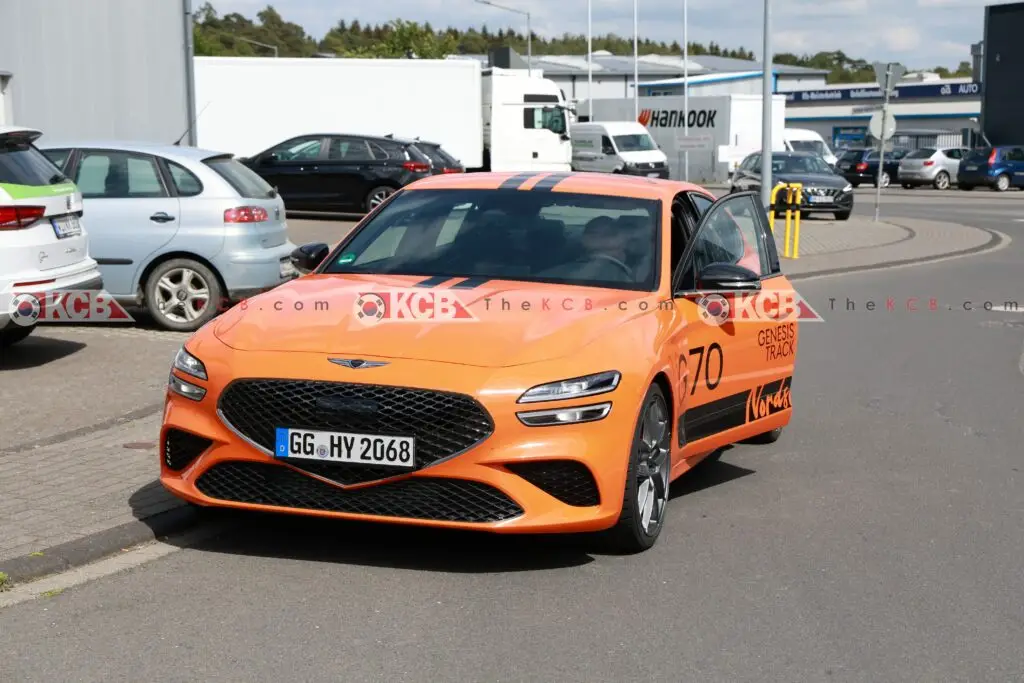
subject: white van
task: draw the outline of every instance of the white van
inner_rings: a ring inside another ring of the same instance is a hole
[[[616,122],[580,123],[571,126],[570,134],[572,145],[572,169],[578,171],[639,175],[667,179],[669,175],[667,157],[659,148],[645,126],[635,121],[620,121]]]
[[[814,131],[805,129],[785,128],[784,133],[785,148],[790,151],[797,151],[812,152],[818,154],[830,165],[834,166],[837,162],[837,157],[829,147],[821,135]]]

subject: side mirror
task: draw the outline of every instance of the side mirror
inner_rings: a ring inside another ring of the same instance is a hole
[[[760,277],[752,271],[742,266],[725,263],[712,263],[705,267],[697,276],[696,288],[701,291],[723,290],[728,291],[759,291],[761,287]]]
[[[257,162],[261,164],[270,165],[275,164],[278,160],[278,156],[274,153],[269,152],[262,154],[257,158]]]
[[[308,243],[297,248],[290,254],[290,259],[297,269],[306,273],[313,271],[324,261],[330,252],[330,247],[324,243]]]
[[[613,148],[607,147],[602,147],[602,152],[604,155],[611,156],[615,155],[615,152]]]

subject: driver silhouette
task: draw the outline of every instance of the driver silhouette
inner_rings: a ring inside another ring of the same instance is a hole
[[[582,237],[582,245],[586,253],[585,257],[589,279],[606,280],[618,281],[634,279],[633,271],[627,264],[630,235],[618,225],[614,219],[604,216],[599,216],[586,223]]]

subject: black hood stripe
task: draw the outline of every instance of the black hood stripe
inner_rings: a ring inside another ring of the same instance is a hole
[[[416,284],[417,287],[435,287],[440,285],[449,280],[454,279],[450,276],[433,276]]]
[[[572,176],[572,173],[552,173],[535,184],[531,189],[531,191],[544,191],[549,192],[564,180]]]
[[[536,172],[528,172],[526,173],[520,173],[507,179],[500,184],[498,189],[506,189],[513,190],[518,189],[529,180],[538,175]]]
[[[488,282],[491,278],[487,277],[471,277],[452,285],[451,289],[470,289],[478,287]]]

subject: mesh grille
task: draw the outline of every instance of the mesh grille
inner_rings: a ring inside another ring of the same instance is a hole
[[[219,404],[222,415],[233,428],[269,452],[274,452],[276,427],[359,433],[386,436],[410,436],[416,439],[416,470],[467,450],[482,442],[493,432],[493,422],[484,408],[470,396],[429,390],[362,384],[299,380],[252,379],[235,381],[222,393]],[[362,483],[396,476],[395,468],[309,461],[292,465],[344,484]]]
[[[509,470],[561,501],[569,505],[582,507],[600,505],[599,489],[589,468],[580,462],[567,460],[556,460],[554,461],[528,462],[505,464]]]
[[[164,441],[164,462],[168,468],[177,471],[184,469],[212,444],[211,440],[183,431],[175,429],[167,429]]]
[[[344,490],[280,465],[250,462],[226,462],[214,466],[199,477],[195,486],[205,495],[219,500],[292,508],[440,521],[480,523],[507,520],[524,514],[521,507],[499,490],[482,483],[463,480],[416,477],[354,490]]]

